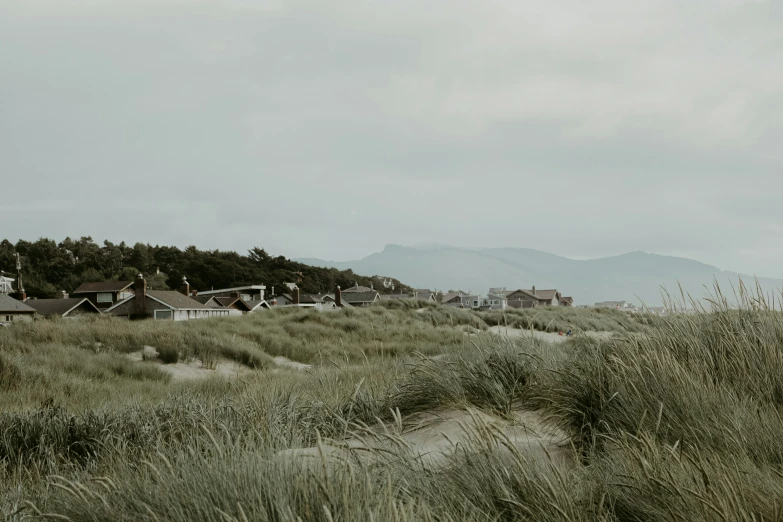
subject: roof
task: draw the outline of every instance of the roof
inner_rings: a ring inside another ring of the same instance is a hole
[[[525,290],[519,289],[517,290],[511,291],[506,294],[506,297],[510,297],[517,293],[522,294],[517,298],[523,298],[541,300],[545,300],[538,292],[534,295],[531,290]]]
[[[342,294],[349,293],[364,293],[375,292],[375,290],[371,288],[363,286],[359,286],[357,283],[357,285],[350,287],[346,289],[342,289]]]
[[[449,293],[444,295],[441,301],[441,303],[446,303],[451,301],[457,298],[461,301],[462,296],[459,294],[453,293]]]
[[[406,294],[387,294],[383,295],[380,295],[380,299],[383,300],[398,300],[413,299],[410,295]]]
[[[335,302],[335,295],[333,294],[324,294],[321,299],[325,302],[331,302],[329,303]],[[341,306],[344,307],[351,307],[351,304],[343,299],[341,298]]]
[[[248,306],[249,307],[251,312],[259,308],[270,308],[270,306],[265,300],[259,301],[255,300],[257,301],[244,301]]]
[[[200,303],[206,307],[211,308],[222,308],[223,306],[218,302],[214,296],[203,296],[199,295],[192,298]]]
[[[224,307],[230,307],[238,303],[238,308],[246,310],[244,311],[249,311],[253,309],[251,306],[241,299],[237,297],[216,297],[215,299],[218,303]]]
[[[238,292],[245,290],[265,290],[267,286],[261,285],[249,285],[245,286],[230,288],[221,289],[205,291],[199,291],[199,295],[212,295],[222,293],[235,291]]]
[[[164,291],[148,290],[146,295],[166,305],[176,309],[205,309],[210,308],[203,305],[199,302],[177,291]]]
[[[379,296],[378,292],[374,291],[369,291],[367,292],[343,292],[341,295],[341,300],[350,304],[361,303],[370,303],[375,301]]]
[[[488,293],[497,296],[504,296],[510,293],[506,288],[507,287],[494,287],[490,288]]]
[[[8,312],[13,313],[36,313],[36,310],[28,305],[9,296],[4,294],[0,294],[0,313]]]
[[[72,294],[100,292],[119,292],[125,290],[133,285],[133,281],[121,281],[117,282],[111,281],[105,282],[88,282],[82,283]]]
[[[38,314],[46,317],[59,315],[64,316],[70,312],[86,303],[89,308],[96,313],[100,313],[100,310],[96,307],[86,298],[81,298],[47,299],[33,299],[26,301],[27,305],[36,310]]]
[[[540,300],[544,300],[546,301],[553,300],[557,298],[558,290],[554,289],[540,290],[537,289],[535,292],[535,297]],[[526,290],[524,291],[532,294],[532,290]]]

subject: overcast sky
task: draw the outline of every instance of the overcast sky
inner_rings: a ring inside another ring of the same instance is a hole
[[[362,257],[392,243],[407,245],[436,242],[465,246],[528,247],[585,259],[637,250],[690,257],[733,271],[783,278],[783,2],[776,0],[482,0],[330,0],[102,0],[0,0],[0,236],[11,240],[90,235],[96,238],[244,251],[257,244],[278,255],[344,260]]]

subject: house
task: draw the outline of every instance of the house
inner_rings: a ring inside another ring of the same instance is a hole
[[[6,325],[21,322],[28,322],[33,320],[36,314],[36,310],[25,303],[5,294],[0,294],[0,325]]]
[[[189,286],[184,278],[181,291],[165,291],[147,290],[146,281],[140,273],[133,285],[133,294],[108,309],[105,313],[130,319],[154,318],[156,320],[170,320],[179,321],[215,317],[223,317],[242,314],[239,310],[208,307],[190,297]]]
[[[0,294],[10,294],[14,292],[13,285],[14,279],[10,278],[0,275]]]
[[[555,289],[545,290],[536,290],[534,286],[529,292],[536,296],[539,302],[539,306],[560,306],[562,297],[559,291]]]
[[[216,300],[218,299],[214,296],[207,296],[199,295],[195,291],[191,293],[191,298],[197,301],[203,305],[208,308],[220,308],[224,307]]]
[[[461,308],[463,307],[462,294],[458,293],[447,293],[442,297],[441,302],[442,305],[451,306]]]
[[[364,293],[375,292],[371,282],[371,287],[360,286],[357,281],[353,287],[350,287],[342,291],[343,294],[350,293]]]
[[[320,311],[332,311],[347,305],[344,303],[340,303],[340,290],[338,286],[336,294],[300,294],[298,286],[290,293],[282,294],[272,299],[272,306],[277,307],[279,306],[288,307],[311,308]]]
[[[521,289],[509,292],[506,297],[507,301],[507,306],[513,308],[530,308],[543,305],[541,301],[534,292],[535,288],[532,291],[528,290],[523,290]]]
[[[489,289],[488,294],[492,294],[492,295],[500,297],[504,297],[508,295],[510,292],[505,288],[507,287],[493,287]]]
[[[381,301],[403,300],[407,300],[416,299],[413,297],[409,294],[384,294],[379,296]]]
[[[342,303],[346,303],[351,306],[356,307],[369,306],[379,301],[380,301],[380,295],[377,291],[371,290],[372,291],[360,292],[354,292],[342,291],[341,299]]]
[[[226,298],[236,296],[250,305],[251,301],[263,302],[264,300],[266,287],[261,284],[256,285],[250,285],[228,288],[198,292],[197,296],[208,296]]]
[[[488,310],[505,310],[508,306],[508,300],[505,294],[505,290],[500,291],[502,292],[496,293],[491,292],[487,294],[487,299],[489,306]]]
[[[50,299],[29,299],[24,303],[36,310],[38,316],[47,317],[60,317],[72,319],[89,315],[97,315],[102,312],[88,299],[84,297],[69,298],[65,293],[65,297]]]
[[[626,301],[606,301],[602,302],[598,302],[593,305],[597,308],[612,308],[623,311],[637,311],[637,307],[631,303]]]
[[[561,306],[572,307],[573,307],[573,303],[574,301],[573,297],[565,297],[565,296],[561,298]]]
[[[208,308],[214,308],[218,309],[223,308],[228,308],[237,310],[243,313],[248,313],[254,310],[249,304],[240,298],[238,292],[233,292],[230,297],[222,297],[197,295],[197,292],[192,292],[191,297]],[[256,301],[256,306],[260,306],[263,301]]]
[[[436,296],[434,292],[433,292],[428,289],[416,289],[414,295],[416,300],[422,300],[426,301],[437,302]]]
[[[242,301],[250,308],[249,313],[252,313],[261,311],[266,310],[270,308],[270,304],[265,300],[261,301],[255,300],[249,301]]]
[[[104,310],[110,308],[119,302],[125,300],[133,295],[133,289],[134,283],[131,281],[121,281],[113,282],[84,282],[71,294],[76,297],[84,297],[90,300],[90,302],[98,308]]]

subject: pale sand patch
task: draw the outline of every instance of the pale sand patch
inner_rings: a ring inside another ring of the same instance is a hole
[[[545,341],[557,343],[565,341],[571,337],[564,335],[560,335],[557,333],[543,332],[535,330],[524,330],[513,328],[507,328],[503,326],[493,326],[488,330],[494,334],[509,337],[524,337],[540,339]],[[584,335],[601,340],[606,340],[612,338],[613,332],[603,332],[588,331],[581,332],[577,335]]]
[[[458,449],[473,445],[483,448],[490,444],[502,452],[510,453],[512,448],[531,461],[550,461],[559,467],[568,468],[573,466],[570,439],[566,433],[544,419],[538,411],[518,410],[510,421],[475,410],[439,410],[417,414],[395,424],[384,425],[373,429],[365,427],[353,431],[350,438],[343,441],[326,441],[318,447],[286,450],[278,453],[278,458],[295,457],[317,464],[325,458],[335,461],[348,461],[370,463],[392,455],[416,459],[425,467],[433,469],[443,466]]]
[[[249,374],[255,371],[250,368],[234,361],[223,359],[218,360],[214,368],[210,368],[204,367],[203,362],[197,359],[186,362],[179,362],[171,364],[165,364],[157,359],[158,353],[153,347],[145,346],[142,350],[126,354],[131,360],[144,364],[154,364],[158,366],[160,370],[170,374],[174,380],[197,380],[206,379],[216,375],[225,377],[234,378]]]
[[[279,367],[288,368],[298,370],[306,370],[312,368],[312,365],[298,362],[291,360],[286,357],[282,356],[277,356],[272,359]]]

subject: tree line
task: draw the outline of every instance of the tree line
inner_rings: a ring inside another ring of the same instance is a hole
[[[280,256],[271,256],[263,248],[253,247],[245,256],[233,251],[200,250],[194,246],[184,248],[137,243],[131,246],[123,242],[116,244],[106,240],[100,246],[90,236],[77,239],[68,238],[58,243],[52,239],[41,238],[33,242],[21,240],[14,244],[7,240],[0,241],[0,271],[10,277],[16,278],[16,252],[21,256],[24,287],[28,296],[42,298],[53,297],[62,290],[71,292],[84,282],[105,281],[133,281],[140,272],[146,277],[150,288],[163,290],[179,288],[184,275],[193,289],[204,290],[259,284],[267,285],[267,294],[274,286],[277,293],[287,291],[283,283],[297,283],[302,293],[331,293],[338,285],[344,288],[355,285],[372,286],[381,293],[410,292],[411,288],[394,279],[377,276],[360,276],[351,271],[309,266]],[[393,282],[394,290],[384,286],[384,280]]]

